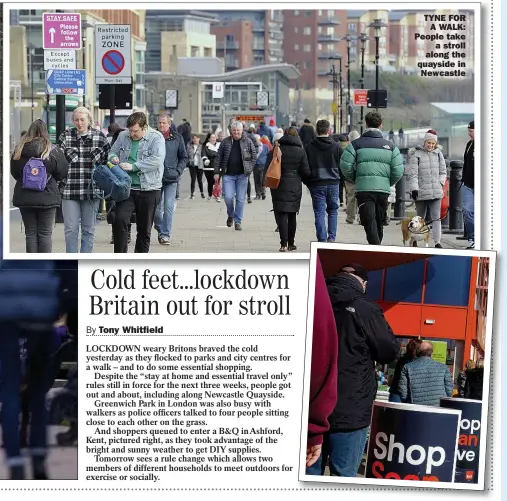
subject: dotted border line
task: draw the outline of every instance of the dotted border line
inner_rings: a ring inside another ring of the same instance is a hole
[[[327,488],[319,487],[297,488],[204,488],[10,488],[0,489],[0,492],[7,491],[99,491],[123,491],[127,492],[134,491],[157,491],[161,492],[166,491],[376,491],[402,491],[406,492],[421,491],[427,491],[431,489],[431,492],[435,491],[442,492],[460,492],[464,490],[467,492],[482,492],[480,491],[471,491],[464,489],[441,489],[403,487],[386,487],[381,486],[377,487],[331,487]]]
[[[484,455],[486,458],[484,467],[489,469],[489,485],[485,485],[485,491],[494,490],[494,469],[491,467],[493,463],[494,453],[494,399],[492,398],[494,385],[494,366],[493,353],[495,353],[495,345],[494,334],[491,338],[492,344],[490,354],[491,363],[489,389],[487,396],[489,403],[488,414],[487,418],[489,439],[487,444],[489,449],[489,454]],[[494,232],[495,212],[493,209],[495,205],[494,190],[494,169],[495,165],[494,144],[494,137],[495,133],[494,120],[490,120],[489,146],[490,152],[490,204],[489,208],[490,212],[490,249],[494,249]],[[492,96],[494,95],[494,59],[493,55],[494,45],[494,27],[495,9],[494,0],[490,0],[490,39],[489,50],[490,66],[489,70],[490,76],[490,93],[489,97],[490,105],[490,111],[489,116],[492,117],[496,114]]]

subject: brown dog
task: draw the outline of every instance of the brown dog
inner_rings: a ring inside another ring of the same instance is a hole
[[[418,247],[417,242],[424,241],[427,248],[428,246],[430,235],[430,228],[426,224],[423,218],[415,216],[412,218],[407,218],[396,224],[401,224],[402,237],[404,246],[406,246],[406,242],[409,241],[409,245],[411,246]]]

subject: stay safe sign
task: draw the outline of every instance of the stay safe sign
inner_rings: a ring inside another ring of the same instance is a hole
[[[132,75],[131,52],[131,32],[130,25],[105,25],[95,25],[95,56],[96,66],[95,71],[96,79],[96,84],[130,84]]]

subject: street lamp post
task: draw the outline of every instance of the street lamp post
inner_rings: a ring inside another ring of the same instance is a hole
[[[339,112],[339,120],[340,130],[338,131],[336,119],[336,113],[334,110],[334,130],[335,134],[341,132],[342,128],[342,64],[342,60],[341,55],[334,54],[327,59],[331,60],[335,60],[339,61],[339,73],[336,72],[335,64],[333,63],[331,72],[328,74],[332,75],[333,89],[333,102],[338,106]],[[338,104],[338,83],[339,85],[339,107]]]
[[[337,76],[334,63],[332,66],[331,71],[327,74],[332,77],[331,81],[333,86],[333,128],[335,134],[336,134],[337,128],[337,105],[338,107],[337,100]]]
[[[370,39],[367,35],[362,32],[358,38],[361,43],[361,76],[360,83],[361,89],[364,89],[364,70],[365,68],[364,63],[365,47],[365,43]],[[361,106],[360,113],[360,121],[361,135],[364,130],[364,108],[365,107]]]
[[[32,124],[34,121],[34,70],[33,61],[35,49],[33,44],[29,44],[29,60],[30,72],[31,94],[31,118]]]
[[[352,124],[351,115],[350,110],[351,112],[350,97],[351,78],[350,69],[350,42],[357,38],[348,34],[341,40],[348,42],[347,43],[347,94],[346,98],[347,116],[347,132],[351,131]]]
[[[376,73],[375,80],[375,97],[376,111],[378,111],[378,101],[379,79],[379,42],[381,34],[383,28],[387,26],[381,19],[376,19],[367,27],[374,28],[374,36],[376,44],[375,59],[375,69]]]

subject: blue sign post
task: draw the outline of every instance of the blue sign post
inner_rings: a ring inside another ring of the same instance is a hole
[[[57,69],[47,71],[46,80],[46,93],[50,95],[86,95],[86,70],[55,70]]]

